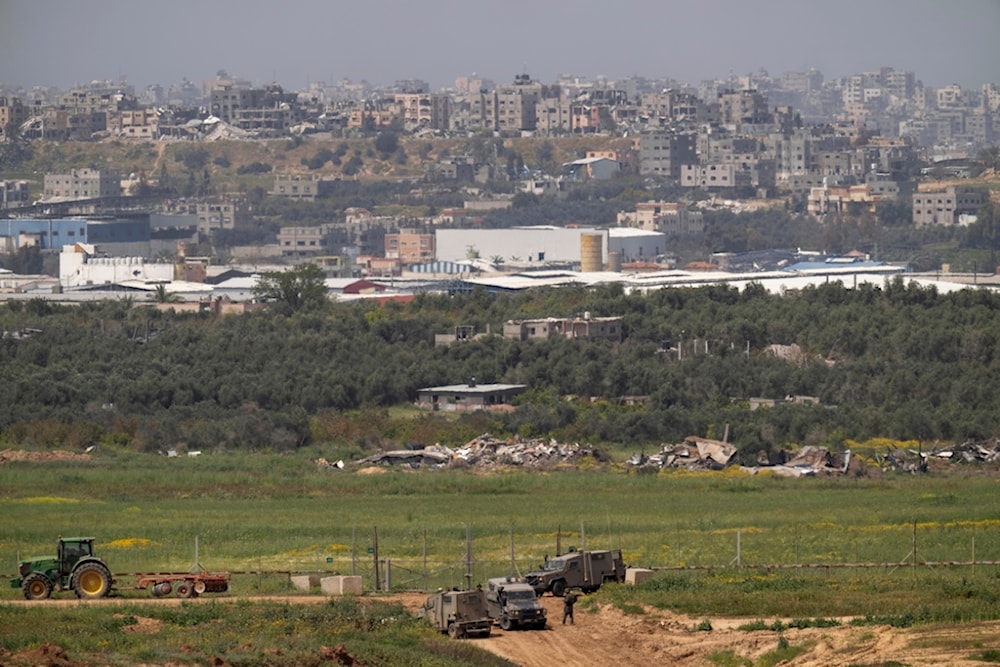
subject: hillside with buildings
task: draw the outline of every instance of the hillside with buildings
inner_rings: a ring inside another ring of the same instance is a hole
[[[817,70],[772,76],[763,71],[690,85],[668,79],[563,77],[546,83],[518,73],[509,84],[461,77],[452,88],[432,92],[425,82],[411,79],[380,87],[346,81],[292,92],[275,83],[260,87],[221,71],[210,82],[137,91],[125,82],[95,82],[69,91],[0,89],[0,250],[11,265],[39,264],[29,256],[41,254],[45,273],[55,276],[54,259],[69,245],[94,258],[134,258],[175,264],[174,277],[200,282],[227,267],[319,263],[331,278],[380,279],[431,274],[438,280],[463,280],[473,274],[553,270],[628,274],[694,267],[759,271],[785,268],[799,249],[833,258],[847,254],[928,270],[994,271],[1000,236],[995,230],[996,170],[1000,163],[994,120],[1000,112],[1000,88],[989,82],[976,89],[928,88],[912,72],[887,67],[829,81]],[[67,289],[93,284],[85,277]],[[134,281],[154,281],[139,270]]]

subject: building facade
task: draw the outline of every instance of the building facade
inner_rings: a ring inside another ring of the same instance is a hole
[[[431,233],[426,233],[413,229],[402,229],[394,233],[387,233],[384,238],[385,248],[385,257],[398,259],[403,263],[418,263],[432,260],[436,257],[435,236]]]
[[[120,176],[117,171],[104,171],[85,168],[87,169],[74,169],[68,174],[45,174],[44,179],[44,201],[89,199],[121,196]]]
[[[975,216],[978,212],[988,201],[988,194],[983,190],[951,186],[942,191],[934,192],[917,192],[912,195],[913,221],[917,227],[932,225],[950,225],[961,224],[963,216]]]

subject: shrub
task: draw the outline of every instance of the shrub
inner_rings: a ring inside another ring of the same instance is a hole
[[[272,171],[271,165],[260,162],[253,162],[253,163],[246,165],[237,168],[237,174],[243,175],[250,174],[259,174],[268,173]]]

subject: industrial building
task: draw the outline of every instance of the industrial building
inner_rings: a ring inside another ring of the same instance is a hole
[[[530,264],[562,264],[577,265],[584,271],[619,270],[622,262],[651,261],[666,252],[666,235],[660,232],[623,228],[602,229],[594,228],[566,228],[550,226],[534,226],[503,229],[473,229],[437,230],[437,259],[443,261],[462,261],[475,256],[489,261],[496,257],[506,263],[526,262]]]

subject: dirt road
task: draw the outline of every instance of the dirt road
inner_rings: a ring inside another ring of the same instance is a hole
[[[554,665],[647,665],[702,666],[711,664],[709,657],[729,652],[735,658],[758,660],[762,655],[776,650],[782,636],[792,650],[801,649],[800,653],[782,665],[805,667],[846,667],[850,665],[880,665],[894,660],[911,667],[928,665],[981,666],[983,662],[974,658],[985,650],[1000,648],[1000,622],[901,629],[884,626],[853,627],[845,623],[833,628],[788,629],[783,632],[737,630],[749,619],[710,619],[712,631],[694,630],[705,619],[685,617],[651,608],[641,615],[628,615],[611,607],[593,608],[577,605],[575,625],[561,625],[562,600],[547,596],[542,599],[550,620],[548,629],[541,631],[503,631],[497,628],[488,639],[471,641],[523,667],[550,667]]]
[[[944,665],[959,667],[981,667],[983,651],[1000,651],[1000,622],[936,625],[902,629],[885,626],[852,626],[846,622],[831,628],[786,629],[782,632],[738,630],[751,619],[710,618],[711,630],[696,630],[705,619],[688,617],[650,608],[639,614],[626,614],[614,607],[577,603],[574,625],[561,625],[562,599],[546,595],[541,599],[550,620],[547,629],[503,631],[496,626],[489,638],[466,640],[524,667],[550,667],[554,665],[647,665],[660,664],[684,667],[711,665],[710,657],[730,654],[732,663],[747,659],[755,662],[762,656],[777,649],[782,638],[796,655],[780,664],[797,667],[847,667],[851,665],[880,665],[894,661],[909,667]],[[328,598],[318,595],[273,596],[246,598],[206,595],[191,601],[252,601],[297,604],[321,603]],[[181,604],[175,596],[158,599],[116,598],[92,601],[63,598],[43,602],[7,601],[3,604],[109,604],[145,602],[157,604]],[[381,601],[398,602],[410,611],[417,611],[428,596],[417,593],[377,596]]]

